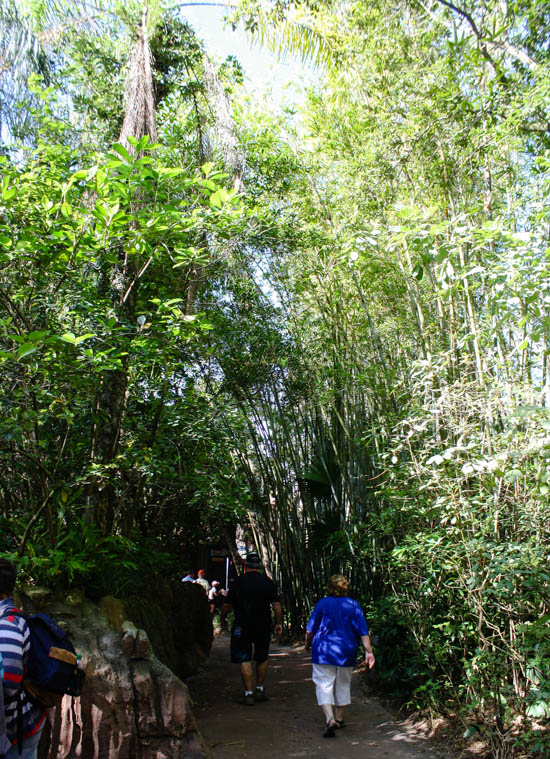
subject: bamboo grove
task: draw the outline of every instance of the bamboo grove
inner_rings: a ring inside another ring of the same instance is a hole
[[[349,573],[355,594],[367,606],[378,652],[378,690],[431,714],[453,713],[469,738],[483,738],[495,757],[546,755],[550,712],[549,587],[550,400],[549,169],[549,10],[536,0],[455,4],[442,0],[240,5],[233,18],[272,46],[318,62],[318,79],[300,104],[281,108],[250,94],[238,61],[214,62],[180,11],[159,3],[96,6],[30,3],[26,12],[4,0],[0,20],[5,32],[1,85],[0,322],[2,388],[0,496],[3,550],[17,555],[34,582],[84,586],[93,594],[129,592],[154,570],[176,574],[197,541],[226,540],[233,547],[238,524],[255,543],[283,588],[289,634],[297,634],[331,571]]]

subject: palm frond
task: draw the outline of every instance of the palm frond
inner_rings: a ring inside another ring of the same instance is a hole
[[[68,30],[89,34],[98,34],[105,30],[107,24],[117,23],[112,4],[102,0],[0,0],[0,128],[4,125],[12,135],[23,127],[29,115],[29,106],[33,99],[27,86],[30,74],[39,73],[48,84],[51,64],[49,55]],[[17,103],[26,101],[27,109],[17,108]]]
[[[96,24],[100,24],[102,18],[108,15],[112,15],[112,4],[108,5],[101,0],[28,0],[24,3],[19,0],[15,0],[21,16],[32,31],[38,35],[46,33],[50,30],[60,27],[87,26],[93,28]]]
[[[29,100],[27,83],[30,75],[34,73],[40,74],[48,81],[48,63],[43,46],[19,12],[17,4],[11,0],[0,0],[0,132],[4,126],[12,134],[18,128],[24,126],[29,114],[28,109],[17,108],[17,104],[24,99]]]
[[[307,18],[291,17],[284,19],[276,19],[267,11],[260,9],[256,18],[257,24],[253,32],[250,32],[252,42],[267,48],[280,59],[284,60],[290,56],[298,57],[303,63],[320,68],[331,68],[335,63],[335,53],[327,37],[323,35],[310,24]]]

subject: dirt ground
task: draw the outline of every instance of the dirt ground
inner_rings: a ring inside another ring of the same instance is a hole
[[[324,728],[321,711],[317,705],[311,675],[311,658],[303,649],[277,645],[272,646],[266,689],[269,701],[246,707],[238,703],[242,690],[238,666],[229,663],[229,639],[227,635],[220,635],[215,638],[209,663],[188,683],[194,703],[194,713],[204,740],[215,759],[266,759],[268,755],[288,758],[357,759],[448,759],[417,729],[405,722],[396,721],[376,698],[366,697],[361,691],[359,674],[354,674],[352,681],[352,703],[345,711],[346,726],[331,739],[321,737]]]

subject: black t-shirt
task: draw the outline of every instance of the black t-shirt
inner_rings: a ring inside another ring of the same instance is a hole
[[[271,614],[270,605],[274,602],[279,602],[279,597],[275,583],[262,573],[254,571],[245,574],[240,576],[231,584],[227,598],[227,602],[232,605],[235,616],[235,624],[245,627],[257,629],[269,629],[271,624]]]

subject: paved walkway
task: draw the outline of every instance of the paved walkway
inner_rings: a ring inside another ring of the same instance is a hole
[[[269,756],[288,758],[357,759],[445,759],[422,734],[406,723],[395,721],[377,699],[365,696],[360,689],[360,674],[354,674],[352,681],[352,704],[345,711],[346,726],[332,739],[322,738],[323,722],[320,710],[316,703],[309,656],[302,649],[279,646],[272,646],[266,690],[269,701],[251,706],[240,705],[237,700],[242,693],[238,666],[229,663],[229,638],[223,634],[215,639],[209,663],[189,684],[199,728],[215,759],[265,759]]]

